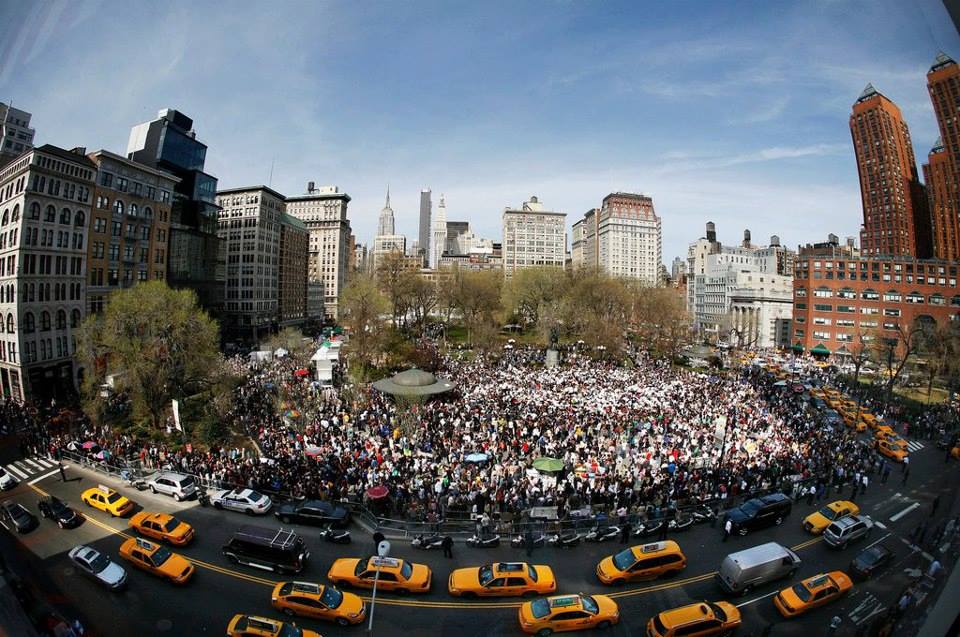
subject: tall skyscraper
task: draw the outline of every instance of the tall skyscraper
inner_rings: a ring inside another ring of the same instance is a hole
[[[908,127],[896,105],[868,84],[854,104],[849,122],[857,161],[863,209],[863,225],[861,231],[861,246],[865,255],[911,256],[922,258],[931,256],[929,213],[918,174]]]
[[[7,104],[0,102],[0,168],[13,159],[32,148],[35,134],[35,130],[30,127],[31,114]]]
[[[566,213],[547,210],[535,195],[528,200],[518,209],[505,208],[502,216],[503,242],[502,250],[504,274],[510,278],[517,269],[543,266],[564,267],[567,247],[565,225]]]
[[[428,267],[435,270],[438,266],[441,258],[446,247],[447,231],[445,195],[441,194],[436,214],[432,216],[431,223],[431,228],[429,260]]]
[[[935,257],[947,260],[960,260],[960,129],[960,65],[941,51],[927,74],[928,88],[941,136],[928,155],[928,162],[923,168],[932,225],[933,253]]]
[[[139,163],[171,173],[180,179],[176,186],[172,203],[167,280],[172,287],[190,288],[196,291],[201,305],[217,317],[223,309],[225,265],[221,257],[217,232],[218,210],[216,203],[217,178],[204,172],[206,145],[197,140],[192,119],[174,109],[164,109],[159,112],[157,119],[132,127],[128,142],[127,157]]]
[[[388,185],[386,195],[386,200],[384,208],[380,211],[377,236],[390,235],[395,234],[395,221],[394,212],[390,205],[390,194],[389,187]]]
[[[305,223],[310,233],[309,256],[310,254],[309,275],[311,281],[322,281],[324,294],[324,314],[335,319],[338,315],[338,297],[344,286],[353,257],[350,245],[351,229],[346,207],[352,198],[335,186],[315,187],[315,182],[308,182],[306,194],[287,198],[287,213],[299,219]],[[316,306],[310,303],[310,311],[314,311]],[[308,318],[323,318],[312,316]]]
[[[652,198],[643,195],[617,192],[607,195],[603,200],[601,209],[590,209],[576,225],[573,265],[595,267],[613,276],[639,279],[651,286],[660,283],[662,221],[654,211]]]
[[[422,189],[420,197],[419,226],[418,241],[417,243],[419,252],[423,255],[424,265],[428,262],[430,253],[431,245],[430,241],[432,228],[431,221],[432,205],[430,189]]]

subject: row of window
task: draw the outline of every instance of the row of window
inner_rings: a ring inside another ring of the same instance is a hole
[[[62,330],[67,329],[68,319],[67,312],[63,309],[59,309],[53,316],[48,310],[43,310],[39,315],[39,331],[44,332],[53,329]],[[36,319],[33,312],[29,311],[23,314],[21,328],[24,333],[34,333],[37,329]],[[79,328],[82,320],[82,316],[79,309],[74,308],[70,315],[70,327],[74,329]],[[13,315],[9,314],[6,320],[6,326],[7,332],[14,333],[14,326]],[[0,321],[0,329],[4,322]]]
[[[59,336],[54,339],[38,339],[37,342],[26,342],[24,353],[24,362],[29,363],[67,357],[75,353],[76,345],[75,339],[69,342],[67,336]],[[38,357],[37,343],[40,345]],[[56,345],[56,350],[54,350],[54,342]],[[13,354],[15,358],[15,349]]]
[[[158,199],[156,187],[142,184],[136,181],[131,181],[124,177],[116,176],[110,173],[101,171],[100,176],[100,184],[105,187],[113,189],[122,192],[129,192],[136,196],[141,196],[155,201],[159,201],[163,203],[170,203],[171,192],[161,188]]]

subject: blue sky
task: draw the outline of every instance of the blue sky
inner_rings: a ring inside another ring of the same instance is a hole
[[[960,57],[960,40],[939,0],[898,0],[783,2],[364,2],[110,2],[58,0],[50,2],[0,2],[0,98],[33,113],[38,142],[125,151],[130,126],[153,118],[164,107],[176,107],[193,118],[199,138],[209,145],[207,168],[226,188],[267,182],[274,163],[272,187],[287,195],[301,194],[307,181],[338,185],[353,197],[349,215],[359,241],[370,242],[388,182],[399,231],[414,236],[420,187],[446,193],[450,220],[469,220],[479,235],[499,238],[501,211],[535,193],[548,207],[568,213],[568,225],[614,190],[651,194],[664,228],[664,261],[668,264],[714,220],[722,241],[738,242],[745,227],[762,243],[775,233],[788,245],[857,233],[861,216],[858,184],[848,126],[850,106],[868,81],[900,105],[910,126],[918,159],[925,158],[937,135],[924,77],[938,49]]]

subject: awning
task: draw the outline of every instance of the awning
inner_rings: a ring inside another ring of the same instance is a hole
[[[821,343],[816,346],[809,351],[813,354],[824,355],[830,355],[830,350],[825,347],[822,343]]]
[[[793,350],[798,352],[802,352],[804,349],[803,344],[799,342],[796,342],[792,347]]]

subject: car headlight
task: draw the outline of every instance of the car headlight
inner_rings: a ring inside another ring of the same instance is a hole
[[[350,618],[356,618],[360,616],[360,613],[358,612],[354,612],[356,613],[349,613],[348,616]]]

